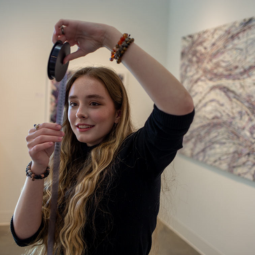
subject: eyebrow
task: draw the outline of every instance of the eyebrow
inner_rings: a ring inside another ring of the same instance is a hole
[[[93,99],[95,98],[98,99],[103,99],[105,98],[97,94],[90,94],[92,95],[88,95],[84,98],[88,99],[92,99],[91,98]],[[69,96],[68,99],[68,100],[73,99],[79,98],[75,95],[71,95],[73,96]]]

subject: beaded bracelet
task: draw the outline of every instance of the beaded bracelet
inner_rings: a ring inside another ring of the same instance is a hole
[[[113,49],[111,53],[111,56],[110,61],[113,61],[115,58],[118,64],[121,62],[121,59],[129,46],[133,41],[134,43],[134,38],[130,38],[130,37],[131,36],[126,33],[124,33],[120,39],[118,43]]]
[[[31,169],[32,161],[31,161],[26,168],[26,176],[27,176],[33,179],[31,180],[34,181],[34,179],[42,179],[46,178],[49,174],[49,168],[50,170],[49,166],[48,166],[43,174],[39,175],[34,174]]]

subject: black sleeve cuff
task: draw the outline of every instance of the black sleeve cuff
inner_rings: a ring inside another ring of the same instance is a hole
[[[181,127],[185,129],[186,128],[188,129],[193,120],[195,113],[195,108],[191,113],[187,113],[189,114],[179,116],[166,113],[162,111],[154,104],[154,109],[155,113],[154,117],[158,122],[171,129],[178,129]]]
[[[23,247],[27,246],[31,244],[33,243],[31,242],[34,242],[42,228],[43,228],[43,221],[42,221],[40,226],[36,233],[30,237],[25,239],[22,239],[18,238],[15,232],[13,222],[13,216],[12,216],[10,224],[10,229],[13,236],[14,240],[18,246]]]

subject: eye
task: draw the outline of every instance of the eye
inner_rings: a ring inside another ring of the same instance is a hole
[[[99,106],[100,104],[96,102],[91,102],[91,105],[94,106]]]
[[[77,105],[77,104],[73,102],[69,102],[69,106],[72,107]]]

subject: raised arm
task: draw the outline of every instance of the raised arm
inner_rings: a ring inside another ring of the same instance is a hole
[[[139,82],[150,97],[160,110],[175,115],[183,115],[192,112],[194,107],[192,98],[187,91],[177,79],[163,66],[147,53],[143,50],[134,42],[129,47],[122,58],[122,62],[129,70]],[[107,27],[104,45],[110,50],[115,46],[119,39],[122,35],[118,30],[112,27]]]
[[[122,59],[122,63],[127,67],[142,86],[160,110],[175,115],[184,115],[192,112],[194,107],[192,98],[179,81],[165,68],[152,57],[133,42],[126,51]],[[65,58],[64,62],[72,60],[76,58],[84,56],[96,50],[101,47],[106,47],[109,51],[109,59],[110,57],[110,52],[120,39],[123,34],[115,28],[104,24],[86,22],[71,20],[65,20],[63,19],[56,23],[52,39],[54,43],[59,39],[63,41],[68,41],[71,46],[76,45],[78,46],[78,50]]]

